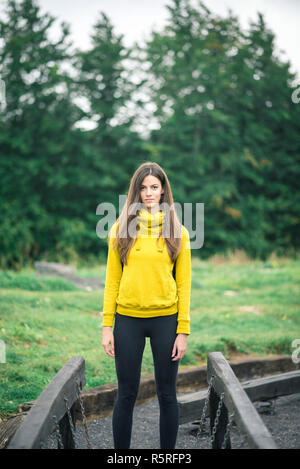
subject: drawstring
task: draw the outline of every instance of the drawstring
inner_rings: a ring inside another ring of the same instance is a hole
[[[137,237],[136,246],[135,244],[135,248],[138,252],[141,248],[140,241],[140,237]]]
[[[159,245],[162,244],[163,240],[161,236],[158,241],[157,248],[157,249],[159,252],[163,252],[163,247]]]

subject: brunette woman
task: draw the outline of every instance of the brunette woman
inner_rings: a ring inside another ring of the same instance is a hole
[[[145,343],[145,338],[149,336],[153,356],[156,386],[160,409],[160,448],[174,450],[177,436],[179,411],[176,394],[176,384],[179,362],[186,353],[188,336],[190,331],[191,251],[188,230],[180,223],[175,212],[172,193],[168,177],[159,164],[151,162],[145,162],[137,169],[131,179],[127,200],[119,217],[110,230],[108,241],[108,252],[103,311],[103,335],[102,344],[107,355],[115,358],[115,364],[118,381],[118,395],[114,407],[112,420],[114,444],[115,449],[130,449],[133,414],[134,407],[139,388],[142,359]]]

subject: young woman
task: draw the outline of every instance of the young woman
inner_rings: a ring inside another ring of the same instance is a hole
[[[102,344],[107,355],[114,357],[118,382],[118,395],[114,407],[112,420],[114,444],[115,449],[130,449],[133,411],[139,388],[142,358],[145,345],[145,338],[149,336],[154,362],[156,388],[160,409],[160,449],[175,449],[178,428],[178,405],[176,395],[176,384],[179,361],[185,354],[187,349],[187,340],[190,330],[191,255],[189,234],[186,228],[180,224],[174,209],[171,188],[166,174],[158,164],[146,161],[137,169],[131,180],[127,200],[119,217],[110,230],[108,244],[108,252],[103,311],[103,337]]]

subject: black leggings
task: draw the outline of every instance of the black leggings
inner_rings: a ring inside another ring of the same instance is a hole
[[[156,388],[160,409],[160,417],[159,424],[161,449],[174,449],[177,437],[179,412],[176,394],[176,384],[179,361],[172,361],[172,351],[176,337],[177,321],[178,313],[166,316],[147,318],[140,318],[127,316],[116,313],[114,329],[115,353],[115,362],[118,381],[118,395],[114,407],[112,420],[114,443],[115,449],[130,449],[133,413],[134,406],[139,388],[142,357],[145,345],[145,337],[150,337],[150,341],[154,363]]]

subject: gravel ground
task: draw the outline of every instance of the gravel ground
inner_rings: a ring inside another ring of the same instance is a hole
[[[257,409],[260,413],[262,419],[273,437],[279,449],[300,449],[300,394],[292,394],[294,395],[280,397],[263,403],[258,402],[254,404]],[[147,403],[135,407],[133,417],[133,425],[131,443],[131,449],[160,449],[159,438],[159,407],[157,398]],[[176,449],[210,449],[209,424],[209,419],[206,419],[203,436],[197,436],[198,426],[193,422],[179,426]],[[98,419],[88,423],[88,431],[91,445],[93,449],[114,449],[112,433],[112,416]],[[231,444],[233,449],[245,449],[249,448],[245,437],[236,426],[233,421],[230,435],[231,437]],[[88,448],[83,425],[78,425],[76,432],[76,447],[82,449]],[[53,435],[45,444],[45,448],[55,448],[56,446]]]

